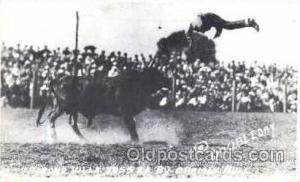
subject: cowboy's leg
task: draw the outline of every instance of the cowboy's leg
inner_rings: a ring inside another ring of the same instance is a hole
[[[240,20],[236,21],[227,21],[223,24],[223,28],[231,30],[236,29],[247,27],[249,27],[249,26],[246,20]]]
[[[206,20],[206,23],[212,25],[217,28],[220,28],[231,29],[229,30],[233,29],[242,28],[246,26],[246,21],[244,20],[233,21],[229,21],[225,20],[219,16],[213,13],[207,13],[203,15],[205,20]]]
[[[220,28],[219,29],[223,28],[231,30],[236,29],[248,27],[252,27],[258,31],[259,31],[259,27],[257,23],[256,23],[254,19],[250,19],[250,18],[242,20],[233,21],[229,21],[225,20],[219,16],[213,13],[208,13],[204,15],[207,20],[208,25],[209,24],[213,24],[212,25],[217,28],[216,29]]]
[[[259,31],[259,26],[254,19],[249,18],[246,20],[230,21],[231,22],[227,21],[223,26],[223,28],[231,30],[233,29],[237,29],[241,28],[250,27],[254,28],[258,33]]]

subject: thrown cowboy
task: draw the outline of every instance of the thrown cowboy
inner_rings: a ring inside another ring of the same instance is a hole
[[[213,26],[216,30],[216,34],[215,32],[214,38],[216,38],[220,36],[222,32],[223,29],[227,29],[230,30],[243,28],[247,27],[251,27],[255,29],[258,33],[259,29],[259,26],[254,19],[250,18],[243,20],[232,21],[228,21],[223,19],[219,16],[213,13],[206,13],[204,14],[198,14],[196,20],[191,23],[189,29],[188,28],[188,33],[193,33],[191,32],[195,31],[203,33],[210,30]]]

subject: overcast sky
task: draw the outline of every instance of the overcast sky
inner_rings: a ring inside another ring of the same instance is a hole
[[[91,44],[95,45],[101,50],[127,51],[131,54],[140,53],[156,53],[156,43],[162,36],[166,36],[174,31],[186,29],[199,12],[213,12],[229,20],[237,20],[252,17],[260,24],[261,30],[258,34],[254,29],[248,28],[230,31],[224,30],[220,38],[215,39],[217,50],[217,58],[225,62],[233,60],[251,62],[258,60],[259,62],[298,65],[300,61],[299,38],[300,26],[298,13],[300,9],[300,0],[294,0],[221,0],[173,1],[162,0],[143,1],[81,0],[77,1],[63,0],[0,0],[1,13],[0,30],[1,39],[8,45],[14,45],[18,43],[39,46],[47,45],[51,48],[68,46],[74,48],[75,13],[78,9],[80,16],[79,43],[80,47]],[[213,29],[206,34],[211,37],[215,34]],[[163,27],[159,31],[158,26]]]

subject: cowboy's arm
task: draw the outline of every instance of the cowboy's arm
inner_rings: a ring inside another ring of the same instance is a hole
[[[216,31],[215,36],[214,34],[214,38],[216,38],[220,36],[222,32],[223,29],[220,27],[215,27]]]

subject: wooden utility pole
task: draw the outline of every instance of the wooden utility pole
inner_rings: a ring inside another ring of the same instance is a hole
[[[172,99],[171,103],[171,107],[173,108],[176,108],[176,71],[174,70],[172,74],[172,90],[171,101]]]
[[[30,109],[33,109],[35,105],[35,100],[36,88],[37,78],[36,74],[37,75],[38,68],[38,64],[35,60],[35,64],[33,68],[33,75],[32,80],[29,87],[30,103]]]
[[[29,102],[30,109],[33,109],[35,107],[36,101],[37,85],[38,79],[37,81],[37,76],[40,64],[44,61],[42,57],[39,53],[35,53],[34,56],[34,62],[32,68],[32,73],[33,73],[31,82],[30,83],[29,88],[30,104]]]
[[[287,89],[288,79],[287,81],[288,74],[287,76],[288,72],[288,68],[287,66],[284,72],[284,81],[283,96],[283,112],[286,113],[287,111]]]
[[[282,95],[284,95],[283,106],[283,112],[286,113],[287,111],[287,81],[285,78],[284,85],[284,91],[283,89],[284,94]]]
[[[177,69],[176,65],[178,64],[177,59],[178,52],[175,52],[174,60],[173,61],[172,76],[172,83],[171,98],[171,106],[174,110],[176,107],[176,81]]]
[[[79,14],[77,10],[76,12],[76,26],[75,41],[75,50],[73,62],[74,70],[73,69],[73,74],[76,78],[78,71],[77,61],[78,55],[78,37],[79,21]]]
[[[78,93],[77,89],[78,79],[77,77],[78,73],[78,62],[77,62],[79,50],[78,52],[78,38],[79,20],[79,15],[77,11],[76,12],[76,21],[75,44],[74,56],[73,63],[73,71],[72,88],[73,88],[72,91],[71,96],[72,94],[73,103],[72,103],[75,108],[79,105],[77,98],[76,100]],[[78,112],[75,112],[72,114],[76,113]]]
[[[237,80],[233,79],[232,84],[232,90],[233,88],[232,93],[232,112],[235,112],[236,110],[236,81]]]
[[[232,112],[235,112],[236,110],[236,86],[235,71],[235,63],[236,62],[232,61],[232,71],[233,69],[232,74]]]

